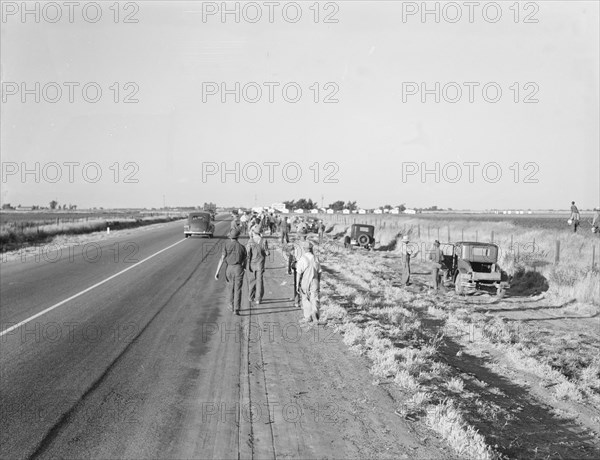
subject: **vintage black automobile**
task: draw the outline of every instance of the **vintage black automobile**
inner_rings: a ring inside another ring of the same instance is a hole
[[[184,225],[184,232],[185,238],[192,236],[205,236],[211,238],[213,237],[214,229],[214,225],[212,222],[212,217],[210,212],[193,212],[188,215],[188,221],[186,225]]]
[[[444,261],[445,280],[453,283],[457,294],[471,294],[484,287],[495,287],[497,295],[502,295],[505,289],[509,287],[508,276],[506,272],[502,270],[498,264],[498,246],[492,243],[472,242],[458,242],[452,245],[444,245],[442,249]]]
[[[372,249],[375,241],[374,236],[374,225],[358,224],[353,224],[351,227],[350,244],[354,246],[359,246],[368,249]]]

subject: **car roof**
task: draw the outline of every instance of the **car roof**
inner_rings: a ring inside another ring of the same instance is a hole
[[[486,246],[490,246],[497,247],[497,245],[493,243],[478,242],[470,241],[463,241],[454,243],[456,245],[469,245]]]
[[[203,212],[193,212],[189,213],[189,216],[209,215],[210,215],[210,212],[206,211],[201,211]]]

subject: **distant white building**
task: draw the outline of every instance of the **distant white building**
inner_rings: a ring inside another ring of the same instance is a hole
[[[381,214],[384,212],[380,209],[376,209],[375,211],[374,209],[374,214]]]
[[[318,214],[319,212],[319,210],[317,209],[314,209],[310,210],[310,213],[313,214]]]
[[[405,209],[404,213],[407,214],[415,214],[418,212],[414,209]]]
[[[350,214],[350,210],[346,209],[345,209],[341,212],[344,214]]]
[[[359,214],[363,215],[367,213],[366,212],[364,209],[359,209],[358,211],[358,215]]]
[[[293,212],[297,213],[302,214],[304,213],[304,210],[302,209],[298,209]]]
[[[326,212],[328,214],[334,214],[334,210],[332,209],[327,209]]]
[[[399,214],[400,212],[398,208],[395,208],[391,210],[390,213],[391,214]]]

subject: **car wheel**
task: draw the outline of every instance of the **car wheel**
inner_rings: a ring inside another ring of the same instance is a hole
[[[364,246],[368,244],[370,240],[370,239],[368,236],[368,235],[363,234],[358,237],[358,243],[362,246]]]
[[[459,272],[456,276],[455,281],[455,291],[458,295],[462,295],[464,294],[464,290],[462,284],[462,277],[460,273]]]

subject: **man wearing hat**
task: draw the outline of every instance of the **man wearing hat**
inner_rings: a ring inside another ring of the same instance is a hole
[[[240,229],[231,229],[228,235],[229,240],[224,245],[215,275],[215,280],[219,280],[219,273],[223,264],[226,263],[226,279],[227,283],[226,292],[226,296],[227,302],[231,311],[238,315],[241,307],[241,301],[243,281],[247,255],[246,248],[237,241],[240,235]]]
[[[288,254],[288,274],[293,276],[294,295],[293,299],[296,307],[300,308],[300,295],[297,289],[297,282],[298,278],[297,271],[297,263],[305,253],[305,244],[307,240],[307,231],[305,228],[297,237],[295,242],[286,246],[286,250]]]
[[[592,226],[592,232],[595,233],[600,233],[600,208],[596,208],[594,209],[595,213],[591,224]]]
[[[411,284],[410,281],[410,260],[416,256],[419,252],[418,248],[411,247],[410,242],[408,235],[404,235],[402,239],[402,243],[401,248],[403,268],[401,282],[403,286],[407,286]]]
[[[318,231],[319,245],[322,245],[324,236],[325,229],[325,225],[322,220],[319,220],[318,225]]]
[[[320,264],[317,258],[313,253],[313,244],[307,240],[302,242],[302,246],[305,252],[303,256],[298,261],[296,267],[297,272],[296,291],[300,293],[304,319],[307,322],[311,321],[318,322],[320,317],[320,278],[322,271]]]
[[[437,240],[435,240],[433,246],[434,246],[432,250],[429,255],[430,260],[433,263],[432,268],[432,286],[434,290],[439,290],[440,284],[440,271],[443,267],[443,254],[440,248],[440,242]]]
[[[262,302],[264,290],[264,286],[263,277],[265,269],[266,257],[270,255],[267,240],[263,238],[257,225],[251,229],[250,238],[246,248],[247,252],[249,276],[248,280],[249,296],[250,301],[254,301],[258,305]]]
[[[281,221],[280,223],[281,237],[281,242],[282,246],[285,243],[289,243],[289,236],[290,224],[289,220],[284,217]]]

